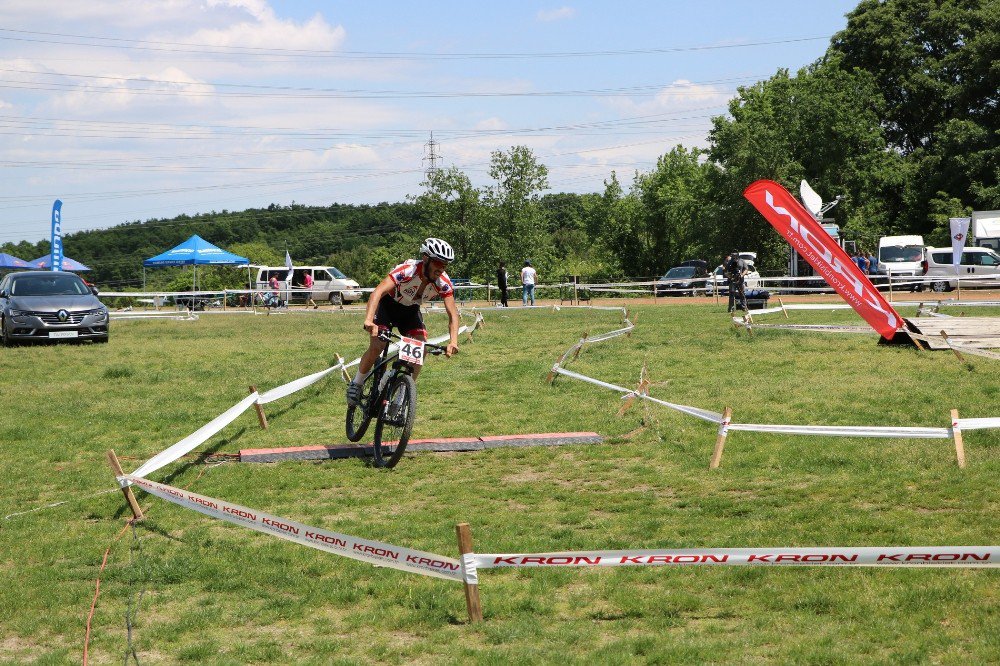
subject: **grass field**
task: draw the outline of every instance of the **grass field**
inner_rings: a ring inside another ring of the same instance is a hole
[[[770,663],[984,663],[1000,661],[1000,579],[996,570],[643,567],[597,570],[515,570],[479,572],[486,622],[469,626],[460,584],[369,566],[207,518],[137,491],[148,519],[116,541],[127,511],[112,478],[103,453],[114,447],[128,472],[244,398],[250,383],[268,389],[360,354],[365,343],[357,314],[203,316],[197,321],[115,321],[110,344],[1,348],[0,513],[4,516],[64,500],[68,503],[0,521],[0,662],[80,663],[88,613],[102,556],[112,543],[90,641],[91,663],[122,663],[128,644],[125,618],[131,607],[133,645],[141,663]],[[545,384],[550,365],[587,330],[594,335],[620,326],[617,313],[565,309],[487,312],[486,328],[452,360],[432,358],[420,379],[417,438],[595,430],[607,437],[604,445],[409,455],[392,471],[376,471],[358,460],[257,465],[190,457],[150,475],[154,479],[323,528],[455,557],[454,523],[469,522],[480,553],[687,547],[996,545],[1000,530],[1000,432],[966,433],[967,470],[958,470],[949,440],[844,439],[731,433],[721,469],[708,471],[716,427],[672,411],[634,407],[619,419],[617,394],[564,378]],[[569,368],[622,386],[635,386],[643,361],[650,367],[654,397],[717,411],[732,405],[736,422],[948,426],[951,407],[968,417],[1000,415],[1000,363],[979,358],[963,366],[949,353],[876,346],[876,336],[762,330],[752,337],[732,329],[718,305],[639,306],[635,334],[587,347]],[[252,409],[196,453],[221,455],[247,448],[343,443],[343,383],[335,377],[266,407],[271,428],[261,432]],[[852,312],[798,313],[794,323],[861,323]],[[444,316],[429,314],[431,334],[445,332]]]

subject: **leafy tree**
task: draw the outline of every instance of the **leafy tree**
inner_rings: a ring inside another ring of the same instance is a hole
[[[489,173],[495,184],[485,189],[484,201],[488,208],[492,230],[492,241],[483,259],[488,266],[494,266],[501,259],[511,262],[530,257],[544,274],[551,264],[552,253],[550,247],[546,244],[545,223],[539,204],[540,191],[548,189],[548,169],[538,162],[530,148],[523,146],[514,146],[508,152],[493,151]]]

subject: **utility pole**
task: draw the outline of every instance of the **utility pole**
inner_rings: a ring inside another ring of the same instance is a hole
[[[437,148],[441,145],[434,140],[432,131],[431,130],[429,142],[425,144],[425,156],[421,161],[426,164],[425,175],[429,181],[439,170],[439,163],[442,158],[438,153]]]

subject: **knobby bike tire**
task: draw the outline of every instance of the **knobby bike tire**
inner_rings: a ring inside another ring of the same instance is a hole
[[[382,396],[385,404],[379,405],[373,441],[374,465],[378,467],[390,468],[396,465],[402,457],[410,436],[415,418],[417,394],[415,382],[409,374],[401,373],[395,376]]]
[[[373,403],[377,401],[377,396],[372,395],[377,391],[377,384],[383,373],[376,370],[370,373],[363,383],[362,395],[358,406],[348,406],[346,417],[346,435],[349,441],[358,442],[363,438],[375,413]]]

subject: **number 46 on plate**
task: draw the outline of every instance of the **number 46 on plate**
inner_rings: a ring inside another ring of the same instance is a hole
[[[406,337],[402,337],[399,353],[400,360],[416,365],[422,365],[424,356],[424,341]]]

